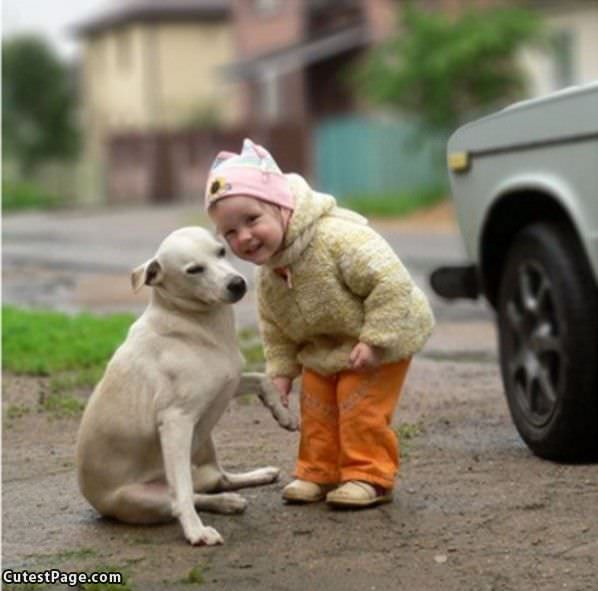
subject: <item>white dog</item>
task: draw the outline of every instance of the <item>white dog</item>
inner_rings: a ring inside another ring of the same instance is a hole
[[[267,378],[261,374],[247,374],[241,379],[242,358],[237,343],[232,305],[246,293],[246,281],[226,260],[224,246],[202,228],[190,227],[176,230],[163,241],[155,257],[133,271],[132,282],[135,291],[145,284],[153,288],[150,304],[131,327],[126,340],[115,353],[86,407],[79,430],[77,445],[78,480],[82,494],[100,513],[128,523],[145,524],[161,522],[177,517],[190,544],[222,544],[222,536],[214,529],[203,525],[195,508],[225,513],[243,512],[246,500],[238,494],[222,492],[271,483],[278,479],[279,469],[268,467],[241,474],[229,474],[219,466],[211,434],[212,429],[233,397],[242,393],[257,393],[281,425],[291,431],[297,428],[295,420],[281,404],[278,395]]]

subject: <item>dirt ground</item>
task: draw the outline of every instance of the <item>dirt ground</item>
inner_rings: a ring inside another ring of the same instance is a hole
[[[235,516],[202,514],[203,522],[220,530],[226,544],[214,548],[188,546],[177,523],[151,527],[132,527],[100,518],[78,493],[73,456],[78,418],[59,418],[47,411],[40,412],[40,402],[50,393],[47,379],[3,375],[3,513],[3,569],[39,572],[50,569],[91,573],[112,569],[128,574],[128,585],[111,589],[160,590],[200,588],[217,591],[271,590],[276,591],[376,591],[393,589],[459,591],[588,591],[598,588],[598,465],[561,465],[534,458],[519,438],[508,415],[498,371],[493,323],[487,311],[438,308],[438,327],[424,350],[414,361],[393,423],[403,435],[403,457],[393,504],[361,511],[335,511],[323,504],[287,507],[281,500],[281,489],[291,478],[299,436],[280,429],[258,401],[244,398],[234,402],[218,424],[215,436],[222,463],[229,471],[241,471],[268,464],[281,467],[280,482],[241,493],[250,501],[246,513]],[[435,225],[440,233],[447,228],[446,216],[439,209],[414,220],[403,231]],[[4,589],[57,589],[61,586],[19,587],[4,584]],[[78,393],[83,401],[91,392]]]
[[[145,590],[196,588],[237,591],[248,589],[298,591],[321,589],[336,591],[396,589],[462,591],[595,590],[598,567],[598,467],[594,465],[558,465],[534,458],[520,441],[509,419],[491,349],[476,357],[460,353],[439,355],[445,341],[458,341],[458,327],[445,325],[427,350],[415,360],[394,422],[410,437],[403,444],[403,458],[394,504],[362,511],[335,511],[323,504],[287,507],[281,500],[281,488],[291,477],[298,435],[281,430],[257,401],[236,400],[217,427],[216,440],[222,461],[228,470],[244,470],[261,465],[278,465],[283,469],[279,483],[243,492],[250,502],[245,514],[237,516],[203,515],[204,521],[220,530],[226,545],[211,548],[187,546],[177,523],[153,527],[132,527],[102,519],[81,499],[76,486],[73,455],[78,418],[56,418],[36,410],[40,398],[47,394],[48,383],[41,379],[4,376],[3,480],[3,568],[97,572],[109,568],[128,573],[130,588]],[[491,340],[487,323],[472,328]]]

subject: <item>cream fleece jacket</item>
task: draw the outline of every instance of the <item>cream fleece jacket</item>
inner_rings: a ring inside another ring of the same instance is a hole
[[[414,283],[409,274],[387,242],[368,225],[366,220],[357,214],[338,208],[332,196],[313,191],[301,176],[287,175],[295,197],[295,209],[286,231],[282,251],[257,270],[257,290],[260,325],[266,361],[266,373],[270,376],[296,377],[304,366],[323,375],[328,375],[350,368],[349,355],[358,341],[383,348],[382,363],[388,363],[412,356],[422,348],[432,331],[434,318],[426,296]],[[273,269],[287,267],[292,279],[290,285]]]

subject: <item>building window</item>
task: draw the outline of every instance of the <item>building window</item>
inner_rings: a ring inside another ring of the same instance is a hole
[[[106,58],[106,47],[104,39],[100,38],[92,46],[92,59],[93,67],[97,75],[101,75],[105,72]]]
[[[131,41],[129,32],[125,30],[121,30],[116,33],[116,55],[117,67],[124,72],[130,68],[131,56]]]
[[[267,70],[259,81],[258,100],[258,108],[260,115],[260,120],[263,122],[272,123],[278,121],[280,114],[280,100],[279,93],[278,76],[276,72],[272,70]]]
[[[277,13],[281,7],[281,0],[253,0],[253,4],[254,12],[260,16],[271,16]]]
[[[561,30],[555,32],[552,36],[553,70],[554,74],[554,82],[557,90],[575,83],[575,65],[574,61],[575,55],[575,35],[573,31],[569,30]]]

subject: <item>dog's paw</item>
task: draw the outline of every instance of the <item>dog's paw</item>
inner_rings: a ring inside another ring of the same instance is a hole
[[[188,535],[187,538],[191,545],[198,546],[205,545],[209,546],[223,544],[224,540],[217,530],[211,527],[205,527],[205,526],[198,529],[194,532]]]
[[[227,514],[238,514],[244,512],[247,507],[248,503],[246,499],[240,495],[235,493],[218,493],[218,499],[219,503],[218,508],[220,513]]]
[[[261,392],[259,396],[265,406],[269,409],[273,416],[280,426],[289,431],[297,431],[299,428],[299,422],[297,417],[287,408],[283,406],[280,399],[280,395],[271,381],[265,374],[260,380]]]
[[[300,423],[299,418],[290,411],[290,410],[283,407],[283,409],[276,418],[281,427],[289,431],[296,431],[300,430]]]
[[[272,483],[277,481],[279,477],[280,473],[280,468],[272,466],[268,466],[260,469],[262,473],[263,479],[263,483],[266,484]]]
[[[298,431],[300,426],[299,419],[289,408],[283,406],[281,402],[274,405],[270,408],[272,415],[281,427],[289,431]]]

